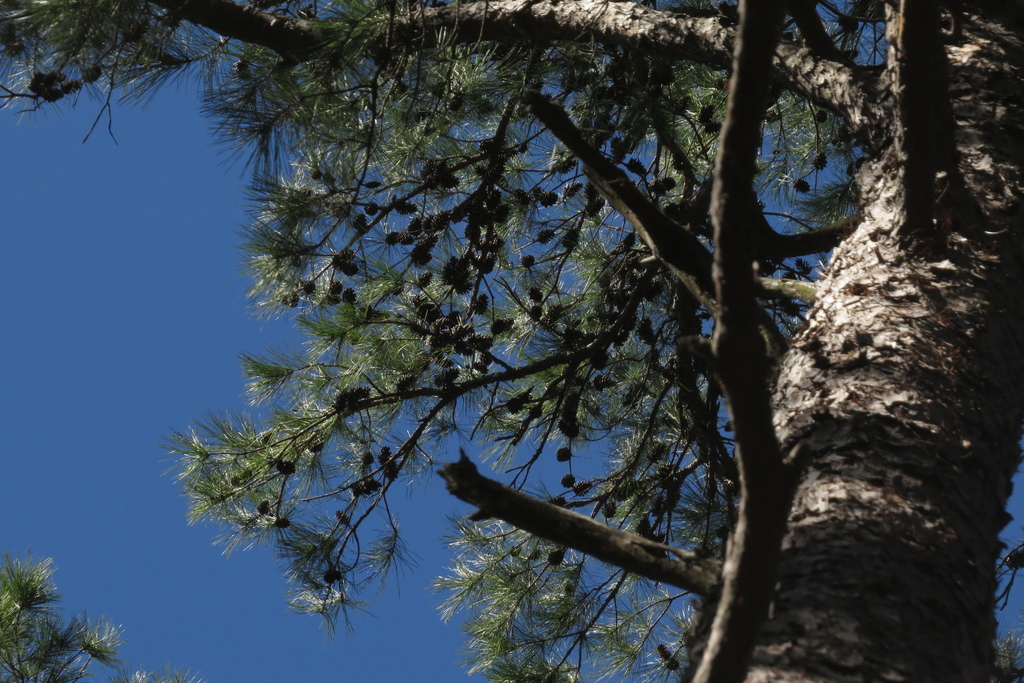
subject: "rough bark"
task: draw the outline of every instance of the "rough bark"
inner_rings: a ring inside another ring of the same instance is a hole
[[[783,446],[806,440],[813,454],[790,516],[772,619],[766,621],[747,681],[987,681],[992,658],[994,570],[1010,479],[1018,463],[1024,369],[1024,266],[1021,249],[1024,148],[1024,85],[1018,65],[1024,64],[1024,48],[1018,34],[970,12],[963,18],[964,43],[948,49],[961,189],[955,172],[937,177],[935,221],[907,243],[894,234],[904,219],[897,150],[882,150],[860,170],[864,220],[838,249],[822,280],[806,328],[780,366],[775,393],[776,423]]]

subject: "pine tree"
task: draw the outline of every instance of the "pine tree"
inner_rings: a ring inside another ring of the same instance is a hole
[[[198,683],[198,679],[191,678],[186,674],[170,670],[160,675],[142,671],[132,673],[126,670],[115,655],[125,639],[119,629],[103,619],[91,621],[83,614],[64,620],[57,606],[61,598],[52,579],[55,569],[51,560],[16,559],[5,553],[0,571],[0,680],[4,683],[74,683],[81,680],[92,680],[91,667],[95,664],[117,669],[108,680],[112,683]]]
[[[206,86],[206,111],[252,170],[252,219],[245,248],[255,306],[268,315],[293,314],[304,337],[302,348],[244,356],[254,415],[216,415],[173,438],[193,516],[223,523],[231,544],[270,543],[287,559],[295,606],[335,622],[361,606],[361,591],[401,561],[402,538],[388,497],[439,468],[451,492],[478,509],[455,523],[453,568],[438,584],[447,591],[446,614],[465,611],[473,667],[495,681],[662,680],[688,673],[697,681],[987,680],[993,670],[996,567],[1021,426],[1024,265],[1021,260],[1023,6],[1016,0],[963,2],[756,0],[731,3],[580,0],[265,2],[242,5],[229,0],[1,0],[0,28],[6,104],[31,109],[77,101],[85,93],[141,99],[171,78],[194,78]],[[459,444],[474,454],[450,463]]]

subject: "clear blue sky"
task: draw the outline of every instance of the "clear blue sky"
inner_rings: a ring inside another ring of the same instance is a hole
[[[354,635],[327,640],[316,618],[289,614],[285,608],[284,582],[269,550],[239,552],[226,559],[211,543],[215,529],[185,525],[185,502],[168,472],[173,462],[157,445],[171,430],[183,428],[206,410],[245,409],[237,354],[291,337],[289,321],[258,321],[249,312],[237,248],[244,217],[244,168],[225,163],[190,92],[162,92],[146,110],[115,106],[112,125],[119,145],[107,135],[104,120],[84,146],[81,142],[100,106],[86,101],[75,111],[20,120],[10,111],[0,111],[0,230],[4,260],[0,273],[0,419],[3,471],[0,477],[0,551],[54,558],[67,612],[103,615],[123,627],[129,640],[121,654],[135,666],[155,671],[166,664],[189,669],[211,682],[471,680],[458,662],[463,637],[457,626],[440,622],[429,583],[445,567],[445,515],[471,511],[448,496],[436,478],[427,490],[411,491],[403,529],[421,564],[375,602],[372,615],[356,618]],[[1019,599],[1000,618],[1009,627],[1018,625]],[[1021,524],[1013,521],[1007,531],[1015,539]],[[1019,501],[1012,512],[1024,520]]]
[[[389,587],[370,615],[355,619],[355,635],[327,640],[317,618],[286,611],[285,584],[270,550],[239,552],[226,559],[211,543],[217,532],[210,526],[187,526],[185,501],[168,471],[174,462],[158,446],[166,435],[209,410],[245,410],[238,353],[258,350],[291,334],[290,321],[257,321],[248,308],[237,247],[244,216],[244,168],[226,163],[191,93],[168,91],[145,109],[115,107],[113,119],[114,143],[102,122],[86,145],[81,143],[100,105],[83,101],[75,111],[20,120],[10,110],[0,111],[0,226],[4,262],[0,272],[0,382],[3,472],[0,478],[0,551],[54,558],[67,611],[103,615],[123,627],[129,641],[121,653],[136,667],[161,670],[165,663],[189,669],[211,682],[469,680],[459,664],[462,634],[456,624],[442,624],[435,611],[440,598],[428,586],[445,567],[445,515],[472,510],[447,495],[438,480],[409,496],[417,514],[403,516],[407,539],[420,558],[420,568]]]

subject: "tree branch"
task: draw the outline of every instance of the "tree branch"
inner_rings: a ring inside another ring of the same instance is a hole
[[[477,520],[494,517],[532,534],[574,549],[605,562],[652,580],[659,581],[701,595],[707,595],[718,581],[721,564],[717,560],[672,548],[643,537],[602,524],[590,518],[514,490],[482,475],[461,450],[459,462],[446,464],[438,473],[442,476],[450,493],[479,509],[471,518]]]
[[[622,46],[661,59],[686,59],[725,69],[730,68],[736,30],[718,18],[689,16],[629,2],[609,2],[605,0],[577,0],[570,2],[555,0],[496,0],[453,4],[446,7],[424,9],[396,19],[395,30],[404,42],[418,41],[425,45],[436,45],[439,38],[460,43],[484,41],[522,42],[551,41],[598,41]],[[881,111],[871,94],[873,87],[859,70],[846,64],[816,56],[811,49],[791,40],[778,45],[769,76],[781,85],[853,121],[878,121]]]
[[[530,90],[525,97],[534,115],[575,155],[584,163],[584,172],[587,177],[616,210],[627,219],[651,250],[654,256],[672,270],[686,287],[709,313],[716,314],[719,305],[713,291],[710,252],[690,230],[666,215],[652,202],[643,195],[623,171],[587,142],[562,108],[553,103],[536,90]],[[768,344],[773,357],[780,356],[787,349],[787,343],[778,328],[762,309],[756,315],[760,333]]]
[[[304,61],[313,57],[329,41],[331,34],[328,30],[317,27],[307,20],[282,16],[228,0],[152,0],[155,5],[163,8],[176,17],[211,30],[223,36],[266,47],[291,60]]]
[[[810,305],[816,301],[817,291],[815,284],[799,280],[784,278],[760,277],[758,283],[762,290],[761,297],[766,298],[796,299]]]
[[[816,10],[817,0],[788,0],[789,11],[808,46],[821,57],[845,64],[851,64],[850,60],[842,53],[829,36]]]
[[[711,254],[692,232],[669,217],[642,194],[624,172],[585,140],[563,109],[550,101],[538,91],[529,90],[524,97],[535,116],[583,163],[586,176],[617,211],[626,218],[656,256],[673,271],[699,302],[711,313],[716,309],[711,274]]]
[[[940,7],[938,3],[900,0],[898,14],[890,6],[887,10],[893,20],[887,22],[887,37],[890,42],[889,70],[892,74],[898,122],[894,132],[902,190],[903,225],[897,227],[897,234],[930,234],[935,203],[935,177],[940,167],[949,169],[954,166],[953,137],[942,134],[952,130],[951,111],[940,103],[948,103],[945,52],[941,27]]]
[[[860,214],[855,214],[818,229],[800,233],[782,234],[775,231],[759,211],[759,216],[756,224],[757,234],[757,258],[778,260],[826,252],[838,245],[840,241],[848,235],[861,219]]]
[[[726,398],[735,436],[741,488],[739,516],[727,550],[722,592],[705,650],[693,678],[694,683],[741,683],[744,679],[758,634],[774,596],[777,568],[796,479],[782,458],[774,430],[769,380],[773,363],[758,329],[758,283],[754,270],[758,219],[764,220],[752,193],[763,118],[769,94],[768,74],[784,17],[785,0],[741,0],[739,34],[732,69],[727,110],[716,164],[711,214],[715,235],[714,272],[719,307],[712,343],[716,376]]]
[[[686,59],[721,68],[729,68],[736,31],[716,18],[687,16],[630,2],[609,2],[605,0],[577,0],[568,3],[557,0],[483,0],[433,8],[421,8],[410,14],[394,17],[388,34],[393,47],[403,44],[419,48],[432,48],[443,43],[585,41],[597,40],[626,47],[660,58]],[[267,47],[292,60],[303,61],[314,57],[339,31],[324,27],[330,16],[317,23],[279,15],[227,0],[152,0],[154,4],[189,22],[211,29],[223,36]],[[782,86],[844,116],[847,120],[864,122],[863,135],[882,117],[871,84],[860,70],[840,62],[816,56],[811,49],[791,41],[780,43],[774,57],[771,76]]]

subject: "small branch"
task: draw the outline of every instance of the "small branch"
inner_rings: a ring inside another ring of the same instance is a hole
[[[564,110],[534,89],[526,93],[525,98],[535,116],[575,155],[584,163],[584,173],[616,210],[627,219],[658,259],[671,269],[686,287],[710,314],[717,315],[719,304],[713,290],[714,285],[710,267],[712,259],[710,252],[689,229],[670,218],[640,192],[624,172],[585,140]],[[773,358],[781,356],[788,347],[788,343],[772,320],[762,309],[755,316],[762,336]]]
[[[818,229],[802,233],[780,234],[773,229],[761,213],[757,233],[757,257],[777,260],[826,252],[832,249],[853,230],[862,218],[858,213]]]
[[[673,168],[680,172],[683,176],[685,184],[683,195],[692,201],[692,195],[699,185],[696,172],[687,154],[676,139],[670,123],[660,111],[655,109],[651,112],[653,126],[659,143],[666,148],[671,156]]]
[[[701,184],[697,191],[685,207],[685,214],[690,224],[695,225],[706,220],[709,212],[712,192],[713,188],[713,179],[709,178]]]
[[[816,10],[817,0],[789,0],[789,11],[808,46],[819,56],[841,63],[852,64],[850,60],[842,53],[829,36]]]
[[[783,278],[760,277],[757,281],[763,291],[761,295],[765,298],[780,299],[795,299],[811,306],[815,302],[817,293],[816,286],[812,283],[793,279]]]
[[[586,176],[617,211],[626,218],[649,247],[654,255],[667,265],[706,309],[712,313],[715,309],[711,271],[712,255],[693,233],[669,217],[643,195],[625,173],[584,139],[565,111],[535,90],[529,90],[524,97],[535,116],[583,163]]]
[[[584,166],[584,174],[615,210],[626,219],[651,250],[653,256],[666,265],[709,313],[713,314],[717,308],[711,276],[711,255],[706,248],[687,227],[677,223],[644,197],[632,182],[625,176],[609,178],[590,166]]]
[[[721,565],[719,561],[669,547],[646,538],[599,523],[590,518],[514,490],[480,474],[474,465],[461,450],[459,462],[446,464],[438,473],[445,480],[448,491],[460,499],[479,508],[470,519],[498,518],[524,531],[571,548],[638,575],[701,595],[707,595],[718,581]]]

